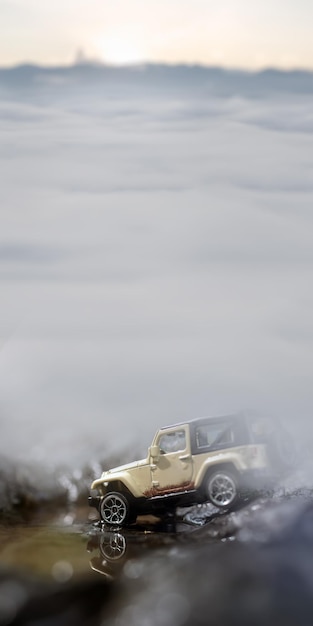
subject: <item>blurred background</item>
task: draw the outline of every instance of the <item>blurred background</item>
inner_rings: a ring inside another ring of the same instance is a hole
[[[47,3],[37,0],[0,0],[0,189],[0,453],[19,459],[75,466],[123,450],[143,454],[158,426],[204,415],[222,414],[248,408],[284,419],[300,431],[311,419],[313,396],[312,378],[313,178],[312,37],[313,7],[307,2],[224,0],[217,5],[207,0],[133,1],[102,2],[81,0]]]

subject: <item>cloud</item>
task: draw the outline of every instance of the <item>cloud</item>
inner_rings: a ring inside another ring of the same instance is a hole
[[[61,255],[54,250],[50,250],[45,247],[30,244],[6,243],[1,244],[0,240],[0,262],[3,264],[15,262],[28,263],[48,263],[56,260]]]
[[[304,94],[285,102],[277,97],[248,99],[243,96],[205,98],[187,87],[174,95],[163,90],[150,97],[126,84],[120,93],[78,88],[62,91],[54,84],[24,95],[14,94],[0,104],[2,199],[0,235],[0,386],[3,434],[0,451],[12,449],[16,456],[30,456],[39,445],[47,458],[77,462],[102,454],[101,449],[146,446],[155,429],[164,423],[206,414],[230,412],[248,406],[292,419],[298,412],[309,420],[312,408],[311,361],[311,337],[312,301],[308,296],[312,279],[312,148],[310,122],[311,99]]]

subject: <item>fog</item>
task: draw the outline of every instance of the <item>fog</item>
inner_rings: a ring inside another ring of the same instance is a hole
[[[249,408],[293,422],[297,426],[311,421],[312,406],[313,228],[312,205],[313,179],[313,120],[310,75],[307,90],[265,89],[253,94],[235,89],[225,78],[223,94],[202,90],[182,81],[176,90],[159,80],[152,91],[129,80],[107,90],[85,80],[72,82],[47,74],[47,80],[19,88],[0,83],[0,166],[1,188],[0,238],[0,452],[19,458],[51,462],[82,463],[91,458],[97,459],[114,450],[145,450],[158,426],[204,415],[222,414]]]

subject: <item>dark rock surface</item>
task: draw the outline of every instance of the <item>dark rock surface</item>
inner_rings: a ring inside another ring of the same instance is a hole
[[[149,615],[151,625],[174,624],[185,626],[193,624],[218,626],[285,625],[296,626],[312,624],[313,600],[313,564],[312,560],[313,538],[313,505],[298,502],[286,507],[277,505],[273,512],[269,504],[261,520],[248,511],[242,512],[242,519],[249,519],[249,537],[243,524],[238,531],[238,539],[231,541],[224,538],[221,543],[206,543],[207,530],[210,537],[210,527],[204,527],[195,534],[193,545],[186,546],[185,550],[174,548],[142,563],[135,577],[129,565],[124,569],[123,582],[126,590],[132,585],[131,609],[127,605],[123,610],[129,626],[145,626],[145,616]],[[278,526],[282,516],[286,521],[279,533]],[[263,524],[269,516],[272,522]]]
[[[104,581],[84,581],[71,585],[46,585],[34,580],[30,580],[11,572],[1,571],[0,576],[0,622],[3,626],[11,624],[17,626],[21,625],[48,626],[68,626],[72,624],[92,626],[100,623],[100,617],[107,604],[113,601],[115,593],[112,583]]]
[[[41,580],[35,576],[3,568],[0,574],[0,623],[16,626],[92,625],[107,626],[182,626],[209,624],[215,626],[312,626],[313,609],[313,497],[307,490],[302,494],[284,495],[256,500],[233,512],[215,515],[207,506],[202,513],[207,522],[199,526],[200,508],[188,512],[187,525],[182,517],[175,525],[168,520],[165,524],[153,527],[142,524],[123,532],[98,528],[90,524],[74,529],[86,542],[90,560],[90,573],[66,582]],[[196,521],[192,526],[192,515]]]

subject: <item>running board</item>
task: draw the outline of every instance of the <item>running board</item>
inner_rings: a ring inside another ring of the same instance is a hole
[[[169,499],[175,497],[177,497],[183,495],[196,493],[197,489],[189,489],[189,490],[170,492],[172,493],[165,493],[147,498],[148,501],[156,501],[160,500],[164,501],[165,499]]]

